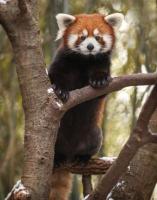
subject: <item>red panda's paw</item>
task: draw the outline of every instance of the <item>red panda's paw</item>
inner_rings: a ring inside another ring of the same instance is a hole
[[[89,84],[94,88],[101,88],[105,87],[109,84],[110,78],[109,76],[104,75],[102,76],[95,76],[94,78],[94,76],[89,79]]]
[[[60,100],[65,103],[66,102],[68,101],[69,97],[69,92],[62,89],[58,87],[54,84],[53,83],[52,87],[55,93]]]

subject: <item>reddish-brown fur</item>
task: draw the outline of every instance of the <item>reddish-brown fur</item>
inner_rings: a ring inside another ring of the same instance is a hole
[[[101,34],[106,34],[104,33],[111,35],[113,39],[113,43],[112,47],[114,46],[115,38],[114,31],[112,27],[106,22],[103,15],[99,14],[94,14],[90,15],[86,14],[79,14],[81,15],[76,15],[76,20],[72,23],[70,27],[67,28],[65,32],[63,37],[64,41],[64,44],[66,47],[67,43],[67,39],[70,34],[78,34],[78,35],[82,33],[83,29],[87,29],[88,31],[88,36],[93,36],[93,32],[96,28],[97,29],[99,30]],[[77,42],[79,44],[81,42],[80,37]],[[100,43],[101,43],[105,42],[101,40]]]
[[[66,200],[68,199],[70,190],[72,183],[71,178],[72,180],[72,176],[68,171],[62,170],[56,170],[53,175],[51,186],[51,188],[52,188],[50,193],[49,200]]]

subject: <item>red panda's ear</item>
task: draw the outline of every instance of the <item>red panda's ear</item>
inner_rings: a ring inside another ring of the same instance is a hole
[[[64,32],[68,26],[74,22],[76,18],[74,16],[66,14],[60,13],[56,15],[56,18],[59,29],[59,31],[58,31],[56,40],[61,39],[63,37],[64,33]]]
[[[113,13],[115,14],[111,14],[107,16],[105,16],[105,22],[106,20],[108,24],[109,24],[114,28],[115,28],[119,29],[124,19],[124,15],[120,13]]]

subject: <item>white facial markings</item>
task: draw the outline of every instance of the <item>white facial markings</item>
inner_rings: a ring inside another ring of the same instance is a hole
[[[104,47],[103,45],[101,49],[102,52],[106,52],[110,50],[111,50],[113,41],[112,38],[112,36],[108,34],[107,33],[103,35],[104,34],[100,34],[98,29],[96,29],[98,28],[94,29],[93,33],[95,36],[99,36],[103,38],[103,40],[105,43]]]
[[[108,34],[104,34],[103,37],[103,39],[105,43],[105,45],[102,49],[103,52],[106,52],[112,49],[112,45],[113,41],[112,36]]]
[[[112,36],[108,34],[107,33],[103,35],[104,34],[101,34],[97,28],[96,29],[95,28],[93,32],[94,36],[100,36],[103,40],[105,43],[106,44],[102,45],[101,50],[101,52],[106,52],[110,50],[111,50],[113,41],[112,38]]]
[[[88,32],[87,29],[84,29],[82,32],[83,36],[88,36]]]
[[[79,48],[82,53],[86,55],[91,54],[95,55],[96,54],[100,52],[101,46],[95,39],[94,37],[87,37],[84,41],[80,43]],[[87,46],[90,44],[92,44],[94,47],[92,51],[89,51],[87,48]]]
[[[78,35],[76,34],[70,34],[68,38],[68,45],[70,49],[76,48],[75,47],[76,42],[78,39]]]
[[[94,29],[93,33],[95,36],[99,35],[99,31],[96,27],[96,29]]]
[[[112,48],[113,40],[112,35],[111,35],[107,33],[104,34],[100,33],[98,29],[94,29],[93,34],[95,36],[89,36],[88,38],[88,32],[85,28],[80,35],[76,34],[71,34],[68,36],[68,40],[67,43],[68,47],[72,50],[80,53],[85,55],[89,55],[90,54],[95,55],[99,53],[105,53],[111,50]],[[76,45],[77,40],[82,36],[86,37],[82,39],[78,45]],[[100,39],[99,40],[95,37],[100,37]],[[102,41],[103,39],[104,43]],[[90,48],[89,46],[90,44]]]

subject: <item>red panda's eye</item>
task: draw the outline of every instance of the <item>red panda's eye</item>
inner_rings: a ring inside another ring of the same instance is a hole
[[[81,36],[80,38],[82,41],[86,39],[86,36]]]
[[[96,37],[95,35],[95,39],[98,41],[99,41],[101,37],[97,35]]]

